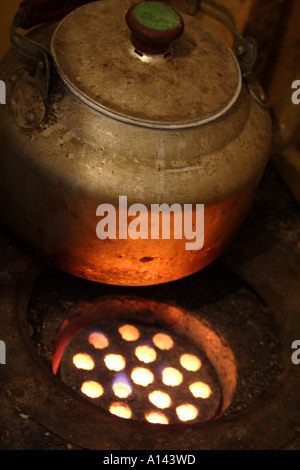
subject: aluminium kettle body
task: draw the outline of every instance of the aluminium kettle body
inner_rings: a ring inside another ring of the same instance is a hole
[[[40,26],[22,39],[13,28],[12,38],[17,48],[10,50],[0,66],[0,73],[7,85],[7,105],[0,108],[0,195],[1,217],[7,227],[40,258],[66,272],[97,282],[119,285],[149,285],[173,281],[198,271],[216,259],[228,246],[245,218],[268,160],[272,143],[272,122],[263,92],[250,72],[254,58],[253,43],[249,42],[249,61],[239,61],[226,44],[196,19],[158,2],[147,2],[133,6],[131,0],[102,0],[80,6],[58,23]],[[228,19],[227,15],[210,1],[202,2],[202,8]],[[170,23],[158,27],[149,13],[150,6],[156,20],[170,15]],[[236,39],[242,40],[235,49],[245,56],[246,43],[235,32]],[[163,220],[167,223],[166,236],[162,236]],[[154,211],[160,226],[153,227]],[[165,29],[173,31],[165,42]],[[167,8],[159,18],[159,8]]]

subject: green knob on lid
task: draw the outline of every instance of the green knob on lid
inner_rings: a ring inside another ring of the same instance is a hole
[[[178,38],[183,33],[184,27],[184,23],[182,17],[170,6],[158,1],[147,1],[133,5],[128,11],[126,15],[126,22],[132,33],[131,40],[135,48],[141,52],[152,54],[161,54],[167,51],[170,42]]]
[[[142,25],[150,29],[161,31],[166,31],[171,30],[177,28],[180,24],[180,17],[174,9],[167,5],[160,2],[156,2],[148,1],[137,5],[134,10],[134,14],[136,18],[140,23]]]

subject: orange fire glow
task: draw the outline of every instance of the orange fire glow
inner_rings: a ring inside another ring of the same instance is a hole
[[[189,421],[194,419],[198,416],[198,412],[197,408],[193,405],[189,404],[184,404],[182,405],[181,405],[176,408],[176,412],[178,417],[181,421]]]
[[[172,386],[177,386],[181,384],[183,380],[183,376],[182,376],[181,372],[176,369],[171,367],[168,367],[163,370],[162,375],[162,380],[165,385]]]
[[[154,379],[153,373],[149,370],[144,368],[135,368],[132,372],[131,377],[134,383],[145,387],[152,383]]]
[[[110,413],[122,418],[129,419],[131,418],[132,414],[130,407],[126,404],[122,403],[112,403],[109,409]]]
[[[95,347],[95,349],[101,349],[101,350],[106,348],[109,346],[109,342],[107,338],[104,334],[96,332],[93,333],[89,335],[89,343]]]
[[[168,408],[171,404],[171,400],[170,396],[166,393],[161,391],[153,391],[153,392],[149,394],[149,401],[157,407],[163,409]]]
[[[89,397],[92,398],[97,398],[103,395],[104,391],[102,386],[98,383],[93,381],[87,381],[82,384],[81,389],[82,393],[83,393]]]
[[[203,382],[195,382],[188,387],[195,398],[201,398],[205,399],[209,397],[212,393],[211,389],[208,385]]]
[[[168,424],[169,422],[167,418],[163,413],[159,412],[151,412],[147,414],[146,415],[145,417],[147,421],[151,423],[162,424]]]
[[[197,356],[190,354],[183,354],[180,358],[180,363],[182,366],[184,368],[189,371],[198,371],[200,368],[202,364],[200,360]]]
[[[146,346],[138,346],[135,351],[135,354],[138,359],[142,362],[146,363],[150,363],[155,361],[157,356],[156,351],[152,348],[148,346],[144,345]]]
[[[132,392],[130,385],[123,382],[115,382],[117,383],[113,384],[113,390],[115,395],[119,398],[127,398]]]
[[[85,353],[77,353],[73,358],[73,364],[79,369],[90,370],[94,369],[95,364],[91,356]]]
[[[155,346],[162,350],[169,350],[173,347],[174,343],[172,339],[169,335],[163,333],[159,333],[153,336],[153,344],[154,342]]]
[[[119,332],[123,339],[127,341],[136,341],[140,336],[139,330],[135,327],[132,325],[123,325],[123,326],[119,328]]]
[[[106,365],[106,366],[109,370],[118,371],[122,370],[125,368],[126,364],[125,358],[123,356],[115,354],[110,354],[106,356],[105,355],[104,361]]]

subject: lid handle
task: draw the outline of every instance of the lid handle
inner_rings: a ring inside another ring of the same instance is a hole
[[[139,52],[152,55],[157,54],[162,54],[166,53],[171,42],[179,37],[184,32],[184,23],[182,17],[173,8],[166,4],[158,1],[146,1],[134,5],[129,9],[126,15],[126,21],[128,26],[131,31],[131,41],[133,45]]]

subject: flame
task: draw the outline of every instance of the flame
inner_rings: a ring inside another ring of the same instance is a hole
[[[177,386],[181,384],[183,380],[183,376],[182,376],[181,372],[176,369],[171,367],[168,367],[163,370],[162,375],[162,380],[165,385],[172,386]]]
[[[73,358],[73,364],[79,369],[90,370],[94,369],[95,364],[91,356],[85,353],[77,353]]]
[[[130,410],[129,406],[123,403],[112,403],[109,409],[110,413],[111,413],[119,417],[127,419],[130,419],[132,415],[131,408]]]
[[[146,363],[150,363],[155,361],[157,357],[156,351],[152,348],[146,345],[144,346],[138,346],[135,351],[135,354],[138,359],[142,362]]]
[[[151,412],[147,414],[146,415],[145,417],[147,421],[151,423],[162,424],[168,424],[169,422],[167,418],[163,413],[159,412]]]
[[[119,328],[119,332],[122,337],[125,341],[136,341],[140,336],[139,330],[135,327],[132,325],[123,325],[123,326]]]
[[[206,383],[202,382],[195,382],[188,387],[195,398],[201,398],[205,399],[209,397],[212,393],[211,388]]]
[[[176,408],[176,412],[178,417],[181,421],[189,421],[194,419],[198,416],[198,412],[197,408],[193,405],[189,404],[184,404],[182,405],[181,405]]]
[[[96,332],[93,333],[89,335],[89,343],[95,347],[95,349],[104,349],[108,347],[109,346],[109,342],[107,338],[104,334]]]
[[[180,363],[182,366],[184,368],[189,371],[198,371],[200,368],[202,364],[200,360],[197,356],[189,354],[183,354],[180,358]]]
[[[153,391],[153,392],[149,394],[149,399],[152,404],[159,408],[164,409],[169,407],[171,403],[171,399],[169,395],[167,393],[160,391]]]
[[[138,385],[145,386],[145,387],[152,383],[154,379],[153,373],[147,369],[143,368],[135,368],[132,372],[131,377],[134,383]]]
[[[121,381],[120,381],[113,383],[113,390],[115,395],[119,398],[127,398],[132,392],[132,390],[129,384],[126,383]]]
[[[108,354],[110,355],[105,356],[104,361],[106,365],[106,366],[109,370],[118,371],[122,370],[125,368],[126,362],[124,357],[120,355],[112,354]]]
[[[164,350],[168,350],[172,348],[174,344],[173,340],[172,339],[169,335],[163,333],[159,333],[153,336],[153,342],[159,349]]]
[[[81,387],[81,392],[91,398],[97,398],[103,395],[104,391],[102,386],[98,383],[93,381],[87,381],[83,383]]]

